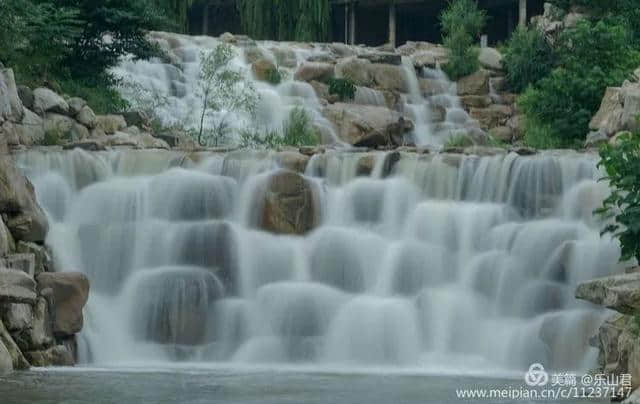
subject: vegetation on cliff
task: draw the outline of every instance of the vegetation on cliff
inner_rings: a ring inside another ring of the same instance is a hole
[[[485,25],[487,19],[485,11],[479,9],[477,3],[471,0],[455,0],[449,3],[448,8],[444,10],[440,17],[443,35],[443,43],[450,50],[448,62],[442,67],[451,79],[455,80],[474,72],[479,68],[478,55],[478,50],[475,45],[479,36]]]

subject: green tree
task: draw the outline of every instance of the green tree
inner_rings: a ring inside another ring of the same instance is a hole
[[[197,140],[202,147],[212,142],[217,146],[228,134],[228,119],[231,113],[244,112],[254,117],[259,97],[251,82],[240,72],[232,69],[231,62],[235,56],[233,48],[227,44],[219,44],[213,51],[201,55],[201,68],[199,78],[199,89],[202,100],[202,108],[197,136]],[[205,117],[213,112],[218,112],[218,120],[214,127],[208,131],[205,127]]]
[[[479,9],[475,1],[471,0],[451,0],[447,8],[440,14],[440,19],[443,35],[443,43],[449,50],[449,58],[447,63],[443,66],[443,70],[447,73],[452,80],[456,80],[461,77],[468,75],[476,71],[479,67],[478,56],[478,50],[474,45],[478,38],[486,23],[486,12]]]
[[[528,88],[519,100],[519,104],[530,122],[535,125],[545,124],[550,130],[550,135],[563,139],[563,143],[570,144],[582,140],[588,131],[588,123],[597,110],[599,106],[606,87],[619,85],[640,62],[639,54],[632,46],[631,33],[626,25],[607,24],[603,21],[595,22],[581,21],[575,29],[563,32],[558,38],[555,53],[558,67],[553,70],[550,75],[538,81],[536,85]]]
[[[553,68],[554,64],[554,53],[552,48],[543,35],[538,29],[534,28],[519,27],[512,35],[506,43],[503,52],[503,64],[505,68],[506,75],[506,79],[511,89],[517,92],[521,92],[526,89],[529,85],[534,84],[549,74]]]
[[[611,195],[605,199],[601,208],[595,211],[606,219],[613,221],[605,228],[605,232],[610,232],[621,241],[621,260],[628,260],[634,257],[640,263],[640,133],[633,134],[628,133],[619,137],[616,145],[605,144],[600,151],[601,160],[599,166],[605,168],[606,176],[603,180],[607,180],[611,187]]]

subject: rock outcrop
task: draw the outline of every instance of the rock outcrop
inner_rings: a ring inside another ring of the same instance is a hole
[[[317,225],[318,215],[316,203],[311,183],[301,175],[293,171],[281,170],[272,175],[268,178],[263,198],[259,203],[261,207],[260,227],[267,231],[279,234],[291,234],[302,235],[313,229]]]

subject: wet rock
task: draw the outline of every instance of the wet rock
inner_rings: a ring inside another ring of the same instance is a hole
[[[445,82],[440,80],[419,78],[419,85],[423,95],[429,97],[435,95],[446,93],[448,89],[445,84]]]
[[[88,279],[84,274],[75,272],[58,272],[54,273],[42,273],[37,276],[38,288],[38,292],[50,287],[52,294],[49,303],[52,308],[51,312],[53,319],[53,331],[56,336],[70,336],[80,331],[83,325],[83,319],[82,310],[88,299],[89,287],[89,283]]]
[[[335,67],[335,77],[352,80],[355,85],[367,87],[373,85],[373,78],[370,70],[371,62],[367,60],[361,59],[354,57],[340,59]]]
[[[524,130],[525,116],[521,114],[513,116],[507,120],[506,125],[511,128],[513,132],[513,136],[515,140],[522,138],[524,135]]]
[[[31,242],[19,241],[16,246],[16,251],[17,253],[33,255],[34,259],[35,274],[42,272],[53,272],[54,269],[53,264],[52,255],[48,247]]]
[[[278,163],[282,168],[300,173],[304,173],[309,160],[309,157],[305,155],[298,152],[286,151],[282,152],[277,152],[276,159]]]
[[[416,69],[429,68],[434,69],[437,65],[436,60],[436,56],[431,52],[422,52],[415,54],[411,57],[413,64]]]
[[[96,127],[101,129],[108,135],[113,134],[126,128],[127,124],[123,116],[121,115],[97,115],[97,123]]]
[[[315,80],[322,82],[329,80],[330,78],[334,76],[334,66],[328,63],[312,62],[306,62],[301,65],[295,73],[294,78],[296,80],[308,82]]]
[[[77,114],[76,119],[79,123],[85,126],[90,129],[94,129],[97,125],[98,122],[97,117],[91,108],[85,105]]]
[[[0,68],[0,121],[7,120],[16,123],[21,121],[23,112],[23,105],[18,94],[17,87],[15,81],[13,70],[9,69]]]
[[[51,318],[48,308],[47,302],[44,297],[38,297],[31,311],[32,315],[29,326],[20,332],[13,333],[15,341],[23,352],[37,350],[45,349],[53,345],[54,341]],[[48,296],[48,291],[44,294]]]
[[[32,351],[24,353],[26,358],[32,366],[38,367],[61,366],[73,366],[74,362],[73,355],[65,345],[58,345],[42,351]]]
[[[513,131],[510,127],[506,126],[500,126],[492,128],[489,132],[489,134],[494,138],[503,142],[507,142],[508,143],[512,141],[513,137]]]
[[[407,93],[409,90],[405,72],[403,67],[394,65],[384,64],[372,64],[370,67],[370,71],[373,77],[375,85],[378,89],[392,91],[396,91],[404,93]]]
[[[36,298],[36,285],[34,279],[24,272],[12,269],[0,268],[0,302],[19,303],[33,303]]]
[[[252,63],[251,68],[255,79],[260,81],[269,82],[273,72],[277,72],[277,68],[274,63],[270,60],[265,58],[261,58]]]
[[[304,234],[316,227],[316,208],[311,183],[301,175],[291,171],[283,170],[274,174],[269,178],[262,203],[262,216],[260,220],[260,228],[270,232],[280,234]]]
[[[622,117],[622,129],[633,131],[640,129],[640,123],[637,118],[640,114],[640,85],[635,85],[631,86],[624,86],[622,94],[624,98],[623,101],[624,107]]]
[[[50,89],[41,87],[42,88],[37,88],[33,91],[34,97],[34,102],[33,106],[34,110],[37,114],[43,115],[46,113],[53,113],[67,115],[69,112],[69,105],[62,97],[51,90]]]
[[[601,305],[625,314],[632,314],[637,313],[640,309],[640,273],[635,273],[625,274],[591,280],[580,284],[576,291],[576,298],[586,300],[596,304]]]
[[[384,107],[337,103],[326,107],[323,114],[334,124],[338,137],[342,140],[354,146],[365,146],[369,147],[384,146],[392,144],[402,144],[404,138],[413,128],[412,122],[406,119],[399,113]]]
[[[0,376],[10,373],[13,369],[13,365],[11,356],[8,350],[0,340]]]
[[[457,83],[458,95],[462,96],[467,95],[489,95],[489,87],[490,73],[486,70],[480,70],[472,74],[461,78]]]
[[[66,143],[63,147],[64,150],[81,149],[88,151],[101,151],[108,150],[104,143],[96,139],[87,139],[89,140],[84,140],[73,142]]]
[[[4,257],[0,258],[0,267],[7,269],[10,269],[23,272],[32,277],[34,276],[35,272],[35,258],[34,254],[26,253],[20,254],[11,254]]]

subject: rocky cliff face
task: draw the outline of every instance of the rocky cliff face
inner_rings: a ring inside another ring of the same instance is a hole
[[[0,374],[16,369],[24,369],[30,366],[71,365],[75,362],[75,335],[82,327],[82,309],[88,298],[88,279],[80,273],[56,272],[50,252],[44,243],[48,230],[47,216],[37,203],[33,186],[17,169],[7,147],[30,141],[40,135],[30,132],[33,128],[20,128],[25,125],[25,119],[39,122],[41,118],[23,106],[13,79],[13,74],[10,69],[0,70],[0,184]],[[34,103],[42,111],[62,111],[64,104],[46,92],[50,96],[49,102],[37,95]]]

